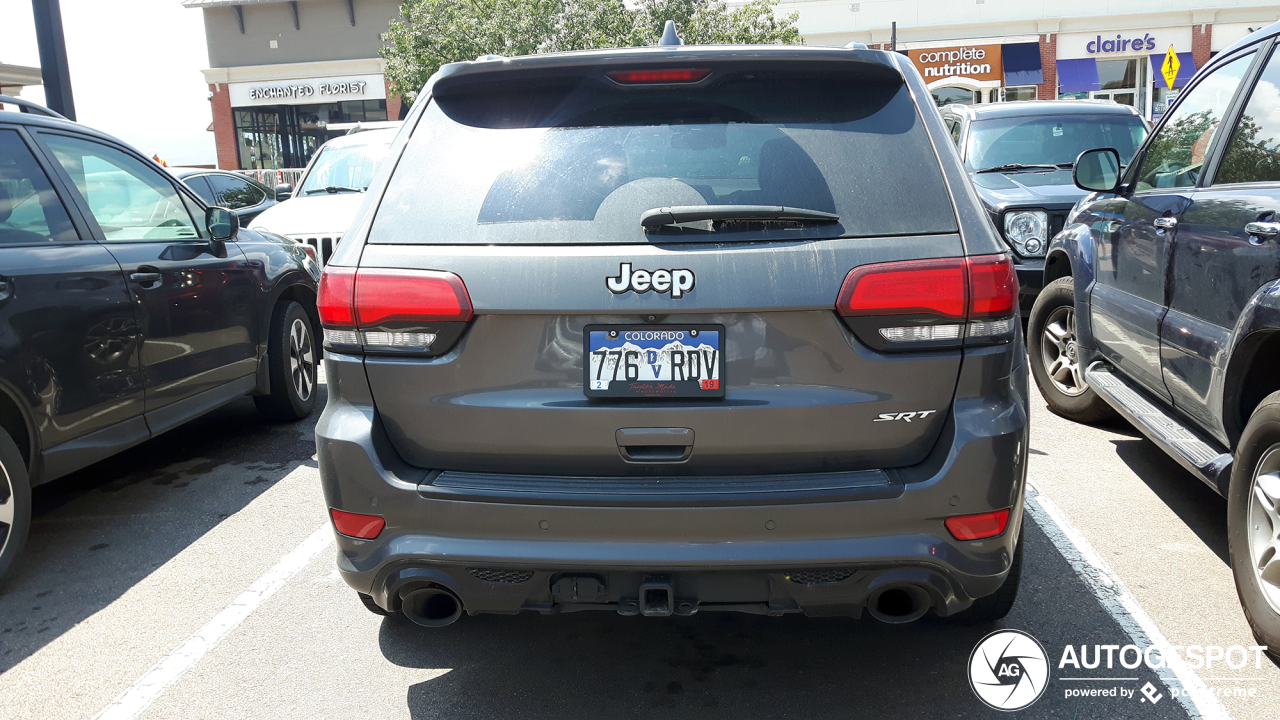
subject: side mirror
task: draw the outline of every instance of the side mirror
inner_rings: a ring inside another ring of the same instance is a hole
[[[277,184],[275,188],[275,199],[278,201],[288,200],[292,195],[292,185],[287,183]]]
[[[1111,192],[1115,190],[1120,178],[1120,162],[1118,152],[1110,147],[1085,151],[1078,156],[1073,172],[1074,183],[1082,189],[1094,192]]]
[[[206,212],[206,226],[210,234],[211,239],[217,241],[224,241],[233,240],[236,236],[240,227],[238,217],[228,209],[221,207],[209,207]]]

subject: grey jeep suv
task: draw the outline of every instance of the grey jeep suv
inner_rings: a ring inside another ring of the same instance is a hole
[[[902,55],[863,49],[681,46],[500,58],[446,65],[425,87],[369,189],[361,215],[326,267],[318,300],[330,392],[317,432],[319,468],[339,547],[339,570],[371,610],[438,627],[467,614],[599,610],[656,617],[719,610],[873,617],[907,623],[930,611],[988,621],[1008,613],[1018,588],[1027,443],[1027,383],[1013,264],[978,200],[921,78]]]

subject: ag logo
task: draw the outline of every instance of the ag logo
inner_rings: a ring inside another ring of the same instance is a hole
[[[1027,707],[1039,699],[1047,687],[1049,676],[1049,667],[1046,653],[1038,641],[1028,634],[1017,630],[999,630],[988,635],[980,641],[971,654],[968,669],[968,675],[971,686],[978,698],[987,705],[997,710],[1012,711]]]

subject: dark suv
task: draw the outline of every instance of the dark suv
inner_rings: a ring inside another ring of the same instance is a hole
[[[0,95],[0,100],[31,112],[0,112],[0,577],[14,564],[29,530],[31,489],[144,441],[240,396],[253,394],[262,412],[275,419],[294,420],[310,414],[315,402],[315,293],[320,267],[292,240],[238,229],[235,216],[225,208],[206,208],[194,193],[142,154],[106,135],[58,117],[29,103]]]
[[[905,56],[861,48],[661,47],[493,59],[447,65],[426,85],[368,192],[364,212],[326,267],[318,298],[331,392],[317,429],[319,467],[339,546],[339,571],[375,613],[401,612],[424,626],[449,624],[461,614],[602,610],[653,616],[721,610],[768,614],[871,615],[889,622],[910,622],[929,612],[988,620],[1008,613],[1019,585],[1027,429],[1027,381],[1012,262],[974,194],[924,84]]]
[[[1041,289],[1045,255],[1050,239],[1063,228],[1067,212],[1086,194],[1072,182],[1072,168],[1080,152],[1097,147],[1112,147],[1118,150],[1122,164],[1128,162],[1147,134],[1147,125],[1134,108],[1109,101],[1064,100],[1060,101],[1024,101],[975,105],[951,105],[940,108],[943,120],[956,143],[979,198],[1012,251],[1020,286],[1020,310],[1027,315]]]
[[[1034,376],[1049,406],[1061,415],[1084,422],[1097,420],[1115,409],[1196,476],[1227,498],[1231,563],[1243,608],[1260,642],[1280,657],[1280,216],[1280,120],[1275,105],[1280,93],[1279,23],[1252,35],[1215,57],[1186,88],[1126,169],[1113,147],[1086,152],[1076,165],[1075,178],[1082,188],[1095,191],[1074,210],[1064,231],[1052,241],[1046,265],[1045,287],[1029,318],[1028,342]]]

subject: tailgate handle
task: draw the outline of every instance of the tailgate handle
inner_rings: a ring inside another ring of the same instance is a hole
[[[694,441],[694,432],[688,428],[623,428],[616,431],[615,436],[620,452],[625,460],[632,462],[680,462],[686,460],[691,454]]]

